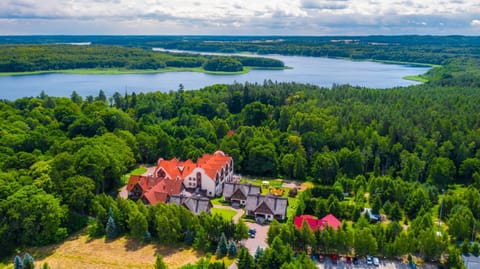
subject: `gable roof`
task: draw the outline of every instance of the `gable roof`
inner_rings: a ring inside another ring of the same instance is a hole
[[[329,214],[321,219],[317,219],[315,216],[307,215],[296,216],[294,219],[294,223],[296,227],[300,229],[301,228],[304,221],[306,221],[312,230],[320,229],[321,230],[328,226],[333,228],[334,230],[338,229],[338,227],[342,225],[342,222],[335,217],[334,215],[330,214]]]
[[[169,195],[172,195],[180,193],[182,189],[182,180],[164,178],[156,185],[152,188],[146,191],[143,195],[147,200],[150,204],[154,205],[160,202],[166,203]]]
[[[147,176],[130,176],[129,181],[126,187],[127,191],[132,191],[138,185],[142,190],[142,200],[146,203],[154,205],[159,202],[167,202],[169,196],[180,194],[184,180],[187,176],[191,175],[196,168],[202,168],[211,179],[215,180],[217,174],[221,175],[223,170],[224,174],[231,172],[233,162],[233,158],[220,151],[218,151],[213,154],[205,154],[195,163],[191,160],[181,161],[176,158],[169,160],[165,160],[159,157],[155,171]],[[200,199],[196,202],[195,207],[199,206],[200,203],[204,203]]]
[[[223,193],[224,197],[228,199],[232,197],[236,192],[240,190],[245,197],[245,199],[250,195],[256,195],[261,194],[261,187],[250,184],[246,184],[246,183],[242,184],[236,183],[225,183]]]
[[[298,228],[300,229],[302,226],[304,221],[309,225],[312,230],[315,230],[320,227],[318,227],[318,220],[315,216],[307,215],[303,215],[299,216],[296,216],[294,219],[294,225]]]
[[[208,213],[213,206],[211,202],[208,198],[201,196],[192,196],[188,197],[181,195],[171,195],[168,201],[168,203],[172,203],[185,206],[188,209],[197,215],[201,213],[202,212],[204,212]]]
[[[164,160],[163,158],[159,158],[157,162],[157,167],[154,172],[154,176],[158,176],[158,172],[162,170],[166,173],[165,177],[172,179],[177,179],[177,177],[181,179],[190,174],[198,166],[190,160],[182,162],[176,158],[169,160]]]
[[[136,185],[140,186],[144,192],[152,188],[156,185],[161,181],[161,179],[156,177],[139,175],[131,175],[129,179],[129,181],[127,185],[127,191],[131,191],[134,187]]]
[[[233,158],[220,151],[218,151],[213,154],[204,154],[199,158],[195,164],[192,160],[181,161],[176,158],[169,160],[164,160],[163,158],[159,158],[157,162],[157,166],[154,172],[154,176],[158,176],[158,172],[162,170],[166,173],[165,177],[172,179],[176,179],[177,177],[183,180],[186,177],[192,173],[195,168],[202,168],[205,172],[211,179],[215,179],[217,173],[221,172],[221,169],[231,164]]]
[[[282,216],[286,215],[288,204],[288,200],[289,199],[273,195],[248,195],[245,207],[247,211],[256,211],[263,204],[267,206],[271,212],[275,215],[282,215]]]
[[[336,218],[333,214],[328,214],[328,215],[319,220],[319,221],[321,228],[322,229],[328,226],[332,227],[334,230],[338,229],[338,227],[342,225],[342,222]]]
[[[211,179],[215,179],[217,172],[220,172],[223,167],[227,164],[230,165],[232,158],[221,151],[216,151],[213,155],[209,154],[203,154],[202,157],[198,158],[197,161],[197,166],[202,168],[206,171],[205,172]],[[224,171],[227,172],[229,171]]]

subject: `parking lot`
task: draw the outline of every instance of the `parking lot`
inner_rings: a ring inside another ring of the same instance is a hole
[[[268,245],[266,241],[267,239],[267,233],[269,226],[267,225],[259,225],[261,224],[246,222],[247,226],[251,229],[255,229],[256,230],[255,237],[253,238],[249,238],[245,240],[242,241],[243,245],[248,249],[251,255],[254,255],[257,248],[259,247],[265,249]]]
[[[335,265],[329,257],[325,257],[323,262],[317,262],[317,268],[333,269],[346,268],[363,268],[367,269],[368,268],[373,269],[377,268],[384,269],[407,269],[412,268],[408,264],[400,261],[390,260],[386,260],[380,259],[379,266],[367,265],[365,259],[360,259],[357,264],[347,263],[345,258],[343,257],[337,260],[337,262]],[[437,267],[432,264],[427,264],[421,268],[430,268],[432,269]]]

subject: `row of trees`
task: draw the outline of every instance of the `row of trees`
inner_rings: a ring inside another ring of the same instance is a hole
[[[105,236],[109,239],[113,239],[118,236],[127,234],[139,240],[148,242],[152,240],[165,245],[171,245],[182,243],[200,250],[211,252],[217,251],[220,256],[225,256],[229,251],[228,238],[231,243],[248,237],[248,228],[242,220],[235,224],[230,220],[225,220],[219,215],[207,215],[203,213],[197,216],[183,206],[171,205],[160,203],[154,206],[147,207],[140,201],[135,202],[119,198],[115,200],[106,194],[100,194],[93,198],[90,215],[95,216],[90,222],[87,229],[91,237]],[[230,254],[234,256],[236,251],[232,250]],[[223,248],[218,246],[224,244]]]
[[[421,213],[412,223],[408,230],[405,230],[399,223],[394,221],[385,226],[381,223],[371,225],[365,217],[360,217],[353,226],[345,222],[338,230],[334,230],[330,227],[320,230],[312,231],[308,224],[304,223],[300,229],[296,228],[293,224],[280,224],[273,222],[268,233],[269,237],[269,244],[273,243],[276,236],[279,236],[283,242],[288,242],[293,250],[299,252],[304,252],[311,251],[318,254],[367,255],[378,255],[386,257],[395,258],[412,253],[416,253],[422,258],[426,260],[439,260],[441,254],[447,250],[448,243],[448,235],[442,230],[440,235],[437,234],[438,228],[432,221],[432,216],[428,213]]]

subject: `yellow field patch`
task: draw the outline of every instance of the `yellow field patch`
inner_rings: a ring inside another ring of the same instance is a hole
[[[35,259],[37,268],[46,261],[52,269],[74,268],[79,269],[112,269],[135,268],[152,268],[155,261],[156,254],[161,254],[169,268],[177,268],[190,263],[195,263],[203,254],[191,249],[180,249],[154,244],[143,244],[135,240],[123,237],[112,241],[107,241],[103,238],[97,239],[89,239],[87,235],[83,234],[72,236],[62,243],[45,247],[31,248],[27,250]],[[5,268],[13,268],[12,263]]]

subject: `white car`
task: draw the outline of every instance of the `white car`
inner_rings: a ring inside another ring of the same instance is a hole
[[[373,264],[372,257],[368,255],[366,257],[366,264],[368,265],[372,265]]]
[[[378,267],[379,265],[379,259],[377,257],[373,257],[372,261],[373,259],[373,265]]]

